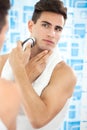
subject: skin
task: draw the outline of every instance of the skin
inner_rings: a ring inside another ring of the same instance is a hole
[[[0,118],[8,129],[9,130],[16,130],[16,117],[19,111],[20,103],[20,97],[17,90],[15,86],[15,83],[10,82],[12,81],[8,81],[4,79],[2,79],[0,77]],[[3,27],[0,33],[0,50],[3,45],[5,39],[6,33],[8,29],[8,16],[6,16],[6,23]],[[2,55],[4,56],[0,56],[0,73],[1,71],[3,66],[8,56],[9,55]]]
[[[8,16],[6,16],[5,21],[6,19],[6,23],[3,27],[0,33],[0,51],[2,47],[5,40],[6,35],[8,28]]]
[[[8,14],[5,19],[6,19],[6,23],[3,27],[0,33],[0,51],[6,38],[6,34],[8,30]],[[2,69],[8,57],[8,54],[0,56],[0,75],[2,70]]]
[[[43,50],[53,50],[53,49],[56,45],[57,43],[60,39],[62,31],[64,24],[64,20],[62,15],[54,14],[56,13],[52,13],[50,14],[52,15],[48,15],[51,13],[48,12],[43,12],[40,18],[40,20],[39,18],[36,24],[33,23],[33,21],[29,21],[28,26],[30,31],[32,35],[32,36],[36,38],[36,42],[37,42],[36,46],[33,48],[36,53],[38,53]],[[53,18],[54,20],[51,19]]]
[[[15,77],[16,82],[19,83],[17,87],[21,97],[22,102],[29,120],[34,128],[40,128],[45,125],[49,122],[58,114],[65,104],[67,100],[71,97],[76,83],[76,77],[72,69],[63,61],[56,65],[54,69],[50,80],[49,83],[42,92],[40,96],[37,95],[33,88],[32,83],[43,71],[45,68],[50,55],[51,55],[53,49],[57,44],[60,39],[62,31],[62,29],[64,25],[64,19],[62,15],[50,12],[43,12],[40,17],[34,25],[33,21],[29,21],[28,26],[32,36],[36,38],[36,44],[32,49],[28,48],[26,49],[30,49],[27,52],[27,58],[25,58],[25,52],[22,51],[21,43],[19,42],[17,47],[12,51],[9,57],[10,63],[12,67]],[[29,61],[27,64],[27,59],[29,59]],[[26,64],[24,64],[24,61],[26,61]],[[26,68],[28,72],[26,74]],[[32,73],[35,72],[34,74]]]
[[[3,122],[8,129],[9,130],[16,130],[16,117],[19,111],[20,101],[19,93],[18,92],[16,88],[15,90],[15,84],[11,82],[4,79],[0,79],[0,117]]]

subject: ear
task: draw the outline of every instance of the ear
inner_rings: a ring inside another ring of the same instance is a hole
[[[30,32],[32,32],[32,28],[34,23],[31,19],[28,23],[28,28]]]

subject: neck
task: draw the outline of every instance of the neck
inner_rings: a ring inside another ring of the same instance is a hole
[[[31,50],[31,58],[35,56],[41,52],[44,50],[39,49],[36,44]]]

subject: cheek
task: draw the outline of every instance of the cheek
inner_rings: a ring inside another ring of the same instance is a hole
[[[62,33],[60,33],[56,35],[57,42],[58,41],[59,41],[61,37]]]
[[[39,26],[34,26],[32,30],[32,32],[33,36],[37,37],[41,37],[45,34],[44,33],[43,29]],[[45,31],[45,33],[46,33],[46,32]]]

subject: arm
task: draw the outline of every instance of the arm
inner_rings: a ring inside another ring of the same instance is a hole
[[[52,120],[55,115],[60,112],[61,108],[62,109],[66,102],[68,98],[70,98],[73,92],[74,87],[76,83],[76,79],[75,75],[70,67],[63,62],[62,62],[56,66],[53,72],[49,83],[43,91],[40,97],[37,95],[33,88],[31,83],[28,78],[26,73],[25,66],[18,60],[17,59],[19,66],[14,65],[14,60],[13,62],[11,56],[10,58],[10,62],[13,69],[14,74],[17,82],[18,82],[19,86],[18,85],[19,92],[20,92],[24,107],[28,117],[33,127],[38,128],[42,127],[43,126],[49,122],[51,120]],[[15,56],[14,53],[13,51],[13,56]],[[17,56],[15,59],[18,58]]]
[[[20,97],[16,87],[15,88],[16,84],[12,83],[11,81],[7,81],[3,79],[0,79],[0,117],[1,119],[8,129],[9,130],[16,130],[15,127],[17,126],[15,126],[16,124],[15,123],[17,114],[18,114],[20,106]]]
[[[69,66],[63,65],[60,68],[61,69],[57,69],[60,67],[57,66],[54,71],[51,78],[49,85],[45,88],[40,97],[37,95],[33,89],[32,85],[29,82],[26,75],[24,81],[18,78],[21,76],[16,75],[16,78],[18,82],[21,87],[21,93],[24,106],[28,116],[33,126],[37,128],[40,127],[41,127],[49,122],[56,114],[60,112],[61,108],[62,109],[66,102],[68,98],[70,98],[72,94],[76,80],[73,73],[72,72],[70,68],[67,67]],[[58,78],[55,78],[56,77]]]
[[[14,118],[13,123],[12,121],[8,129],[9,130],[16,130],[17,127],[16,122],[17,124],[17,120],[16,119],[18,118]]]

